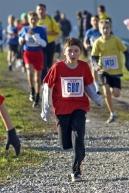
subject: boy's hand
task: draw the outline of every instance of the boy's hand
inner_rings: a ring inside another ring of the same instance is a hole
[[[28,34],[33,35],[34,33],[32,29],[31,28],[28,32]]]
[[[9,130],[8,133],[8,137],[6,147],[6,151],[7,149],[8,151],[11,144],[14,148],[16,155],[17,157],[20,153],[21,146],[19,138],[16,133],[15,129],[11,129],[13,130]]]
[[[96,103],[99,107],[103,107],[104,102],[103,99],[102,95],[98,94],[97,93],[98,97],[96,101]]]
[[[22,45],[26,43],[26,42],[25,38],[21,37],[19,39],[19,44]]]
[[[42,113],[41,112],[41,117],[43,120],[43,121],[47,122],[48,120],[46,116]]]
[[[49,118],[49,112],[44,113],[42,110],[41,115],[41,119],[42,117],[43,121],[48,122]]]

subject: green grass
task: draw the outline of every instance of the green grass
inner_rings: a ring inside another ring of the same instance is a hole
[[[14,77],[16,72],[8,72],[7,64],[6,59],[6,53],[0,53],[0,94],[2,94],[6,97],[5,104],[6,106],[12,121],[17,130],[17,132],[19,135],[22,142],[22,138],[30,139],[37,138],[42,138],[43,136],[46,132],[50,132],[53,125],[51,124],[46,124],[41,120],[40,115],[40,109],[33,109],[31,103],[28,99],[28,94],[25,90],[21,89],[20,82],[21,81]],[[32,167],[36,167],[42,163],[46,158],[47,160],[47,154],[44,152],[38,151],[38,152],[34,150],[29,147],[25,147],[23,143],[22,144],[22,150],[21,155],[17,158],[15,158],[13,148],[10,148],[9,156],[6,156],[5,151],[6,133],[5,128],[1,120],[0,123],[0,185],[6,183],[12,179],[12,176],[16,176],[21,174],[22,168]]]
[[[2,61],[1,65],[0,66],[0,80],[1,84],[0,89],[0,93],[4,95],[6,98],[5,103],[12,120],[17,129],[17,130],[21,136],[30,137],[35,136],[40,137],[46,132],[50,132],[51,128],[54,125],[49,124],[49,125],[43,122],[40,117],[40,113],[41,109],[34,109],[32,108],[32,104],[28,99],[28,93],[24,90],[20,88],[20,80],[18,80],[18,76],[16,79],[14,74],[18,72],[9,73],[7,69],[6,58],[6,54],[4,53],[5,54],[0,54],[0,61]],[[5,131],[3,123],[0,122],[0,137],[4,136]]]
[[[24,148],[24,149],[19,157],[15,157],[14,153],[10,152],[8,156],[5,153],[5,151],[3,147],[2,146],[0,153],[0,185],[3,185],[10,181],[15,175],[15,177],[19,177],[22,173],[22,169],[29,168],[35,168],[42,163],[47,159],[47,154],[40,152],[35,151],[28,148]]]

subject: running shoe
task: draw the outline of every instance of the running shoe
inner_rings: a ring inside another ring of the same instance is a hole
[[[71,173],[71,181],[74,182],[78,182],[82,181],[82,178],[80,174],[75,175],[74,173]]]
[[[110,123],[114,122],[116,120],[116,116],[117,115],[114,114],[110,115],[107,121],[105,122],[109,124]]]
[[[97,91],[98,96],[99,95],[102,95],[100,91]]]
[[[12,71],[12,66],[11,63],[8,67],[9,71]]]
[[[35,90],[33,86],[31,89],[31,91],[29,96],[29,100],[32,102],[36,101],[35,100]]]
[[[39,106],[40,97],[39,94],[40,93],[36,94],[35,100],[32,106],[34,108]]]
[[[32,103],[35,99],[35,96],[30,93],[29,98],[29,99]]]

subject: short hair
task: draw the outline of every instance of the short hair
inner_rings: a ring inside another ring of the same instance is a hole
[[[29,11],[27,15],[28,16],[37,17],[38,19],[38,16],[36,12],[34,11]]]
[[[41,3],[36,6],[38,7],[42,7],[46,9],[46,5]]]
[[[98,15],[93,15],[92,14],[91,19],[94,18],[99,20],[99,19]]]
[[[8,18],[9,19],[15,20],[15,16],[13,15],[9,15]]]
[[[81,51],[83,48],[81,41],[79,39],[72,37],[68,37],[70,38],[67,38],[64,44],[64,49],[68,48],[66,47],[74,46],[74,45],[79,47]]]
[[[81,18],[82,17],[82,13],[83,12],[79,11],[76,13],[76,17],[77,16]]]
[[[104,19],[102,20],[103,19],[99,20],[99,27],[103,25],[109,24],[107,25],[111,26],[109,27],[112,28],[112,22],[108,19]]]
[[[102,11],[100,12],[105,12],[106,10],[105,6],[103,5],[99,5],[98,8]]]

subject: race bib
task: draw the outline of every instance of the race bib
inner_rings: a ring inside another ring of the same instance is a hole
[[[62,93],[62,97],[68,98],[69,97],[82,97],[84,94],[84,84],[83,77],[61,77],[61,85]]]
[[[118,63],[117,56],[104,56],[106,57],[102,57],[102,61],[104,69],[108,70],[109,69],[118,69]]]
[[[26,45],[29,47],[36,47],[40,45],[36,42],[35,41],[33,37],[31,36],[33,35],[28,34],[27,33],[25,37],[26,43]]]

